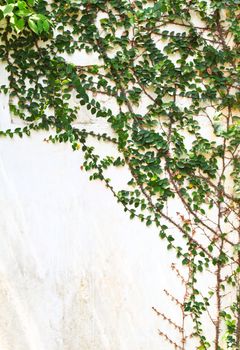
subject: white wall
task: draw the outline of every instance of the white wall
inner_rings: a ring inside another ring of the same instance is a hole
[[[0,258],[0,348],[4,350],[36,350],[66,350],[89,349],[118,350],[161,349],[163,345],[157,331],[161,323],[152,310],[152,306],[159,306],[162,311],[169,311],[162,289],[174,286],[175,275],[167,272],[169,257],[160,241],[156,230],[147,229],[138,221],[130,221],[120,207],[101,183],[89,182],[86,174],[80,171],[81,157],[79,152],[74,153],[65,145],[53,145],[43,142],[44,135],[35,135],[31,139],[1,140],[0,148],[1,156],[0,174],[1,192],[1,212],[0,231],[1,235]]]

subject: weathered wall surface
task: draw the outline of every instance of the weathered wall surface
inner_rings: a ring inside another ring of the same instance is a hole
[[[169,350],[173,348],[159,336],[158,330],[168,333],[173,340],[178,342],[179,336],[178,332],[166,322],[156,315],[151,307],[155,307],[173,320],[177,324],[181,323],[179,307],[165,294],[164,289],[181,300],[184,292],[180,282],[176,277],[171,268],[173,258],[160,240],[156,229],[146,227],[138,221],[130,221],[110,193],[99,182],[89,182],[88,175],[80,170],[82,160],[80,151],[74,152],[66,145],[55,145],[44,142],[46,134],[37,133],[27,139],[0,139],[0,209],[1,213],[0,228],[1,241],[0,250],[0,350]],[[0,112],[1,128],[13,127],[8,107],[8,100],[6,96],[0,96],[1,107]],[[111,174],[116,183],[121,183],[128,175],[123,172]],[[98,130],[106,126],[100,122],[85,125]],[[2,65],[1,70],[1,84],[4,84],[7,78]],[[188,349],[196,349],[189,341]],[[99,144],[103,151],[106,146]],[[86,117],[84,110],[81,118]]]
[[[0,349],[76,350],[81,349],[161,349],[161,341],[157,333],[159,321],[150,307],[160,305],[162,310],[169,311],[162,290],[173,285],[175,276],[167,273],[169,258],[162,245],[155,230],[149,230],[136,221],[130,221],[101,183],[90,183],[86,175],[80,171],[81,158],[79,153],[74,153],[65,145],[50,145],[43,142],[44,135],[36,135],[30,139],[18,140],[1,140],[1,161],[0,170],[1,192],[1,236],[0,259]]]

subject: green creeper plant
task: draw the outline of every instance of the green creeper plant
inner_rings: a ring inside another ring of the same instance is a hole
[[[7,20],[10,24],[13,29],[18,33],[24,29],[24,28],[28,28],[37,34],[41,34],[43,32],[48,32],[50,27],[50,23],[47,17],[43,14],[35,12],[34,7],[36,4],[35,0],[22,1],[22,0],[17,1],[13,0],[9,0],[5,1],[0,1],[0,20]]]
[[[9,95],[12,117],[22,120],[23,125],[14,129],[2,130],[0,136],[28,135],[39,130],[51,131],[49,142],[69,142],[74,150],[81,148],[85,159],[83,168],[91,173],[90,178],[104,183],[131,218],[138,218],[148,226],[153,225],[159,230],[160,238],[167,243],[167,249],[175,251],[176,255],[188,273],[187,280],[180,276],[179,269],[175,269],[185,287],[185,296],[180,306],[183,322],[180,327],[160,311],[153,309],[163,320],[178,329],[181,335],[181,344],[159,331],[170,347],[185,350],[188,337],[195,337],[198,343],[198,350],[212,348],[216,350],[240,349],[240,237],[239,214],[240,188],[240,135],[240,83],[239,49],[240,33],[239,21],[240,13],[240,0],[160,0],[156,1],[94,0],[54,0],[48,1],[0,1],[0,21],[1,27],[0,58],[6,65],[10,84],[1,86],[1,91]],[[103,118],[108,123],[111,133],[98,133],[75,126],[79,111],[84,105],[95,118]],[[130,179],[122,190],[115,189],[106,173],[109,167],[128,167]],[[98,54],[101,63],[93,65],[74,65],[64,60],[63,55],[83,52]],[[91,143],[94,138],[118,148],[119,157],[101,156]],[[208,291],[199,290],[198,280],[204,278],[210,272],[216,285],[207,287]],[[203,326],[206,315],[215,330],[214,340],[208,339]],[[193,333],[188,336],[185,331],[185,320],[188,315],[192,319]],[[105,107],[99,100],[101,95],[109,97],[116,108]],[[76,104],[70,101],[73,94],[76,98]],[[176,200],[179,205],[176,212],[174,204]],[[210,308],[216,310],[211,315]],[[144,105],[144,112],[139,112]]]

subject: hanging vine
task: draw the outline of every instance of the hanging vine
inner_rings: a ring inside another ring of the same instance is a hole
[[[198,342],[198,350],[213,349],[240,349],[240,236],[239,213],[240,191],[240,113],[240,79],[239,53],[240,31],[240,0],[162,0],[156,1],[98,0],[6,1],[0,0],[0,58],[6,65],[9,83],[0,87],[1,92],[9,95],[10,108],[13,119],[21,120],[22,126],[1,131],[1,136],[28,135],[39,130],[52,131],[48,142],[70,142],[74,151],[80,149],[84,154],[84,169],[91,172],[91,179],[100,179],[113,194],[131,218],[138,218],[148,226],[155,225],[159,231],[160,238],[167,242],[167,249],[173,250],[188,272],[188,276],[180,278],[185,287],[184,299],[179,304],[183,319],[182,325],[177,325],[169,317],[153,306],[153,311],[172,327],[179,330],[183,340],[179,344],[162,331],[158,332],[171,347],[185,350],[188,337],[194,337]],[[75,126],[79,111],[84,105],[94,117],[105,119],[111,129],[111,133],[97,133]],[[130,176],[129,181],[121,191],[116,190],[105,172],[110,167],[128,167]],[[98,54],[99,64],[81,66],[67,62],[62,55],[79,52],[79,58],[83,52]],[[111,144],[118,148],[119,158],[99,156],[98,149],[91,146],[92,137]],[[208,291],[204,294],[199,290],[198,279],[211,273],[216,286],[208,286]],[[215,339],[208,339],[204,331],[203,324],[206,314],[215,330]],[[186,336],[184,319],[189,315],[192,321],[193,334]],[[116,108],[105,107],[98,98],[103,95],[109,97]],[[178,204],[178,212],[174,210],[176,200]],[[144,103],[144,113],[139,111]],[[174,267],[175,272],[180,276],[178,269]]]

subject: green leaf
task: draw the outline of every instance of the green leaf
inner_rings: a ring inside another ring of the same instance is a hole
[[[146,226],[150,226],[152,224],[152,220],[150,219],[149,218],[146,222]]]
[[[3,15],[4,17],[9,16],[11,16],[13,14],[13,10],[15,6],[15,4],[9,4],[7,5],[2,7]]]
[[[185,265],[187,265],[189,263],[189,259],[185,258],[182,260],[182,264]]]
[[[18,7],[20,10],[24,10],[27,6],[27,5],[25,1],[18,1],[17,3]]]
[[[35,2],[35,0],[27,0],[27,1],[30,6],[34,6]]]
[[[208,249],[211,253],[213,251],[213,247],[214,246],[210,245],[209,244]]]
[[[43,30],[46,32],[48,32],[50,27],[49,21],[48,20],[44,20],[43,23]]]
[[[43,23],[41,19],[40,18],[37,22],[38,32],[39,34],[42,33],[43,29]]]
[[[16,16],[14,16],[14,25],[16,28],[17,29],[20,31],[22,31],[25,25],[25,22],[23,18],[20,18],[20,19]]]
[[[39,30],[37,25],[31,18],[28,20],[28,24],[30,28],[34,33],[39,34]]]
[[[73,82],[75,86],[77,91],[83,100],[87,103],[89,100],[89,98],[84,89],[81,83],[79,78],[75,77],[73,81]]]
[[[30,10],[26,8],[21,8],[23,9],[18,9],[20,10],[16,11],[16,15],[20,17],[27,17],[31,15],[32,14],[32,10],[31,12]]]

